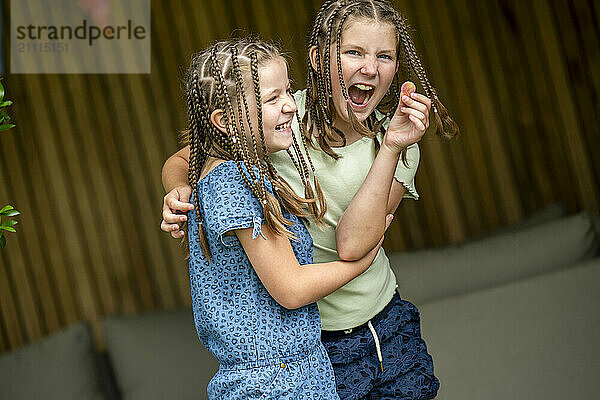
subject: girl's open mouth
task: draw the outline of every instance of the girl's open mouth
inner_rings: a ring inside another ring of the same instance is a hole
[[[292,121],[293,120],[288,121],[288,122],[275,126],[275,130],[279,132],[284,132],[291,129]]]
[[[365,107],[369,101],[373,93],[375,88],[371,86],[363,84],[354,84],[348,88],[348,94],[351,105],[360,108]]]

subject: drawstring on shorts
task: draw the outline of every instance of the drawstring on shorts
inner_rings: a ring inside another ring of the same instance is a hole
[[[377,353],[378,359],[380,362],[381,371],[383,372],[383,365],[382,361],[383,361],[380,344],[379,339],[375,330],[370,320],[368,322],[368,326],[374,339]]]

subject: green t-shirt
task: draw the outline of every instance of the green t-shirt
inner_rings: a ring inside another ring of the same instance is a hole
[[[324,152],[308,146],[310,155],[327,202],[327,211],[324,218],[327,227],[319,227],[312,221],[308,227],[314,243],[314,262],[319,263],[340,260],[336,250],[335,229],[339,220],[365,179],[376,156],[373,139],[362,138],[357,141],[344,147],[333,149],[340,157],[337,161]],[[352,328],[368,321],[384,308],[391,299],[397,286],[395,278],[384,250],[381,248],[371,266],[363,273],[339,289],[317,302],[320,312],[323,330],[340,330]],[[406,187],[405,198],[419,199],[414,184],[414,179],[419,161],[420,154],[418,144],[408,147],[407,157],[409,169],[400,160],[396,168],[394,177]],[[272,162],[280,174],[291,186],[295,192],[303,196],[304,190],[300,177],[287,152],[281,151],[271,155]],[[300,117],[305,113],[305,91],[299,91],[294,94]],[[292,127],[297,139],[301,143],[298,122],[295,118]]]

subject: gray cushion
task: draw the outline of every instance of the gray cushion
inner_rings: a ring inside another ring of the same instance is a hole
[[[497,228],[480,236],[480,238],[489,237],[512,233],[551,221],[566,216],[566,208],[560,203],[554,203],[530,214],[518,222]]]
[[[0,358],[0,399],[32,399],[55,400],[82,399],[106,399],[98,382],[97,358],[94,351],[91,333],[87,324],[79,323],[27,346],[5,355]]]
[[[598,240],[589,215],[585,212],[577,215],[563,218],[515,232],[450,247],[410,252],[398,252],[390,254],[390,261],[397,278],[401,296],[417,304],[421,304],[441,298],[501,284],[557,269],[594,256],[598,253]]]
[[[206,399],[206,387],[217,368],[217,363],[213,356],[205,349],[197,337],[192,312],[187,310],[150,314],[108,318],[103,321],[103,329],[108,353],[123,399],[127,400],[142,399],[146,400],[159,399]]]
[[[600,257],[576,266],[490,289],[446,299],[421,306],[422,332],[434,361],[435,372],[442,383],[438,398],[448,400],[481,399],[490,400],[527,399],[531,400],[598,399],[597,379],[600,368],[600,312],[598,308],[600,301]]]

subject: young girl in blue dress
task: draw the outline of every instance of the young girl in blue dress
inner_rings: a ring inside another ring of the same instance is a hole
[[[387,0],[329,0],[322,5],[315,19],[308,48],[309,76],[307,89],[296,92],[294,96],[299,109],[294,125],[297,138],[310,144],[300,152],[311,157],[327,202],[323,230],[313,222],[307,226],[314,240],[314,257],[317,262],[360,259],[375,245],[385,230],[387,215],[394,213],[403,198],[418,198],[414,180],[420,156],[418,142],[429,126],[430,109],[434,111],[436,134],[451,138],[459,132],[428,79],[409,34],[406,22]],[[421,336],[419,312],[416,307],[398,295],[395,275],[382,248],[370,267],[349,283],[318,301],[322,324],[322,339],[334,367],[338,393],[341,399],[433,399],[437,393],[440,384],[433,371],[433,361]],[[185,181],[189,149],[185,147],[168,160],[163,169],[163,183],[169,193],[164,200],[162,229],[180,238],[179,225],[186,218],[175,212],[188,210],[189,187]],[[282,151],[270,157],[277,170],[297,193],[305,193],[303,180],[296,176],[294,159]],[[411,71],[415,74],[424,93],[403,93],[400,84],[411,76]]]
[[[332,367],[325,349],[320,340],[321,326],[316,301],[340,287],[362,272],[372,263],[381,243],[359,260],[312,264],[312,240],[300,218],[309,217],[316,223],[320,222],[324,205],[318,182],[309,178],[310,157],[298,151],[299,145],[291,129],[291,123],[297,109],[290,92],[286,61],[274,46],[255,40],[242,39],[217,42],[193,58],[186,82],[186,93],[188,106],[190,155],[188,177],[193,189],[192,199],[196,208],[188,213],[189,267],[194,318],[199,338],[219,361],[220,368],[207,387],[210,399],[338,399]],[[297,196],[269,162],[268,154],[284,150],[293,157],[299,180],[303,182],[305,197]]]

